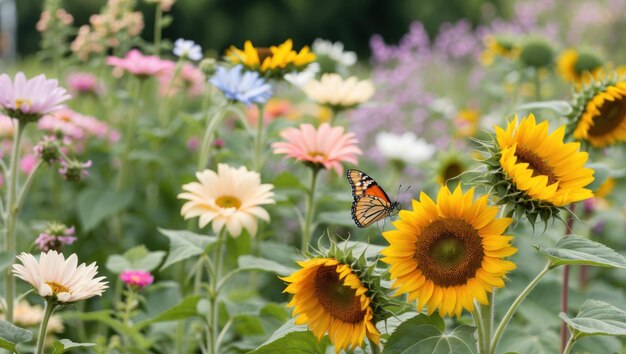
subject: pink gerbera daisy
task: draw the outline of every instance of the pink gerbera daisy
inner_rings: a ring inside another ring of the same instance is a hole
[[[272,144],[275,154],[286,154],[291,157],[317,167],[322,167],[326,169],[335,169],[339,175],[343,173],[342,162],[348,162],[356,165],[358,155],[363,154],[357,145],[358,142],[353,133],[344,133],[344,127],[332,127],[328,124],[324,122],[317,130],[310,124],[303,124],[298,128],[288,128],[283,130],[280,134],[286,141]]]
[[[106,61],[107,64],[123,70],[141,78],[147,78],[151,76],[156,76],[161,74],[167,70],[171,70],[172,66],[175,65],[173,62],[161,59],[157,56],[145,56],[138,49],[134,49],[129,51],[124,58],[109,56]]]

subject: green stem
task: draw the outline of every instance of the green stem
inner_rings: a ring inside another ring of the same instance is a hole
[[[209,161],[213,144],[213,138],[215,133],[225,114],[228,110],[228,103],[220,109],[213,115],[208,123],[202,140],[197,168],[197,171],[201,171],[207,168]]]
[[[226,229],[224,226],[218,235],[217,242],[213,257],[213,271],[212,269],[213,278],[210,283],[209,299],[210,301],[209,327],[210,333],[207,337],[208,342],[207,346],[209,349],[209,354],[217,354],[219,350],[219,345],[218,341],[219,333],[219,302],[218,304],[219,292],[218,286],[220,283],[220,275],[222,263],[222,247],[225,242],[224,238],[226,237]]]
[[[23,129],[20,129],[19,123],[16,120],[13,135],[14,139],[12,148],[7,189],[6,204],[6,208],[4,217],[5,233],[5,251],[10,255],[14,256],[16,252],[16,227],[18,210],[16,202],[18,171],[18,164],[20,156],[20,148]],[[13,313],[15,294],[15,279],[10,267],[8,267],[5,274],[5,290],[6,312],[6,321],[13,322]]]
[[[56,306],[51,300],[46,300],[43,319],[40,325],[39,333],[37,343],[35,354],[39,354],[43,353],[45,342],[46,332],[49,320]]]
[[[43,163],[43,161],[39,160],[31,172],[27,177],[21,189],[16,202],[15,205],[16,213],[17,211],[18,213],[21,208],[29,189],[32,184],[34,177],[36,173]]]
[[[253,160],[253,170],[260,172],[262,166],[263,144],[264,117],[265,104],[257,104],[258,112],[257,125],[257,129],[255,139],[254,151]]]
[[[182,65],[184,64],[184,60],[180,59],[176,64],[175,68],[169,83],[168,84],[165,94],[165,109],[159,110],[158,114],[160,123],[163,128],[166,128],[168,122],[167,120],[170,114],[172,98],[171,93],[174,85],[182,69]]]
[[[302,227],[302,238],[301,251],[306,251],[309,244],[310,244],[312,237],[312,228],[313,218],[315,211],[315,195],[317,176],[320,169],[316,167],[311,167],[311,171],[310,186],[307,192],[305,200],[305,216],[304,223]]]
[[[379,354],[381,353],[380,346],[372,341],[372,340],[368,338],[368,339],[370,346],[372,354]]]
[[[161,24],[163,12],[160,4],[157,3],[156,6],[155,14],[154,31],[154,51],[155,55],[160,56],[161,38],[162,25]]]
[[[135,294],[134,290],[130,287],[129,287],[127,292],[125,304],[124,309],[124,311],[122,315],[123,323],[128,326],[132,326],[131,319],[131,315],[132,311],[135,307]]]
[[[523,301],[538,284],[543,277],[552,269],[549,262],[542,270],[527,286],[518,296],[512,304],[500,322],[497,328],[493,337],[491,347],[489,353],[494,353],[497,346],[498,342],[506,327],[508,323],[516,311],[519,306]]]
[[[495,293],[496,289],[494,288],[489,296],[489,303],[486,305],[480,305],[480,313],[481,319],[483,326],[483,353],[487,354],[491,345],[492,341],[493,326],[494,316],[494,311]]]
[[[570,336],[570,337],[562,353],[565,354],[569,354],[575,343],[577,338],[574,336]]]
[[[534,76],[535,97],[535,98],[537,101],[541,101],[542,100],[541,87],[541,81],[538,69],[535,69]]]
[[[194,279],[194,283],[193,294],[195,295],[199,295],[202,284],[203,270],[203,264],[205,259],[202,255],[195,266]]]
[[[478,347],[479,353],[484,354],[486,353],[485,342],[485,336],[484,325],[480,313],[480,304],[477,302],[474,303],[475,309],[472,313],[477,330]]]
[[[126,134],[124,148],[120,161],[120,166],[117,184],[117,191],[123,191],[127,184],[127,176],[128,172],[129,156],[132,149],[139,118],[138,120],[142,90],[144,81],[143,79],[139,79],[138,86],[136,90],[136,96],[137,102],[132,105],[133,109],[128,117],[127,121]]]

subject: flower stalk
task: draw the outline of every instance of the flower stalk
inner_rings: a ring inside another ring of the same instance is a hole
[[[225,114],[228,110],[229,104],[227,103],[215,112],[211,117],[207,125],[201,144],[197,168],[197,171],[201,171],[208,168],[209,161],[213,145],[214,137],[215,133]]]
[[[563,272],[562,284],[561,299],[561,312],[567,313],[569,308],[568,301],[569,279],[569,275],[570,265],[564,265]],[[567,220],[566,224],[566,228],[564,234],[565,237],[572,234],[574,225],[575,219],[574,213],[576,204],[572,203],[570,210],[570,214]],[[568,342],[568,333],[567,324],[563,321],[561,325],[560,333],[561,339],[561,353],[564,353]]]
[[[127,185],[130,152],[132,151],[133,143],[136,139],[134,138],[138,123],[138,118],[142,91],[144,84],[144,79],[139,79],[137,86],[135,97],[136,97],[136,104],[133,104],[133,109],[128,117],[128,120],[126,130],[126,135],[123,152],[120,161],[120,166],[117,183],[117,191],[121,191],[125,189]]]
[[[264,119],[264,115],[265,105],[258,103],[257,106],[259,113],[257,121],[257,129],[255,137],[254,149],[253,162],[253,169],[256,171],[260,171],[262,167],[263,149],[263,141]]]
[[[217,354],[219,351],[219,345],[218,341],[219,333],[219,308],[218,304],[220,276],[223,259],[222,258],[223,253],[222,248],[225,242],[226,232],[227,234],[226,228],[223,228],[218,235],[212,261],[206,263],[212,263],[212,265],[209,269],[211,276],[209,287],[209,293],[210,311],[208,317],[208,325],[207,346],[209,354]]]
[[[154,38],[153,42],[154,46],[154,51],[155,55],[160,56],[161,43],[162,27],[163,10],[160,3],[157,3],[155,7],[155,11],[154,34]]]
[[[43,352],[48,324],[50,318],[57,305],[54,300],[47,299],[45,304],[44,313],[43,319],[40,325],[35,354],[42,354]]]
[[[312,166],[311,171],[310,186],[306,194],[305,199],[305,218],[302,227],[302,238],[301,251],[306,251],[310,243],[311,243],[313,219],[315,211],[315,194],[317,182],[317,177],[319,173],[320,169],[318,166]]]

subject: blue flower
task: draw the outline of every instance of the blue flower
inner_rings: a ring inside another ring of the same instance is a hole
[[[265,79],[261,78],[257,72],[242,72],[244,66],[238,65],[229,69],[220,66],[216,68],[216,72],[209,82],[219,89],[228,99],[241,102],[249,106],[255,103],[263,104],[272,96],[272,86],[267,83]]]

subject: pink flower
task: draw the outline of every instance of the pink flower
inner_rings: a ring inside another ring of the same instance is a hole
[[[45,75],[41,74],[29,80],[25,76],[23,72],[18,72],[13,81],[8,75],[4,74],[0,75],[0,108],[4,109],[9,116],[26,122],[39,119],[41,115],[55,111],[64,107],[63,103],[71,97],[64,88],[58,86],[58,80],[50,79],[46,79]]]
[[[192,152],[194,152],[198,151],[200,145],[200,141],[199,138],[194,136],[194,137],[189,138],[186,145],[188,150]]]
[[[66,108],[45,116],[40,119],[38,123],[39,129],[55,134],[61,134],[64,138],[68,138],[72,142],[76,143],[92,137],[96,137],[100,139],[119,139],[119,133],[111,128],[105,123],[94,117],[83,115],[68,108]]]
[[[133,49],[126,54],[126,57],[122,58],[111,56],[107,57],[106,64],[119,68],[141,78],[146,78],[152,76],[158,76],[167,70],[171,70],[174,63],[166,60],[162,60],[157,56],[144,56],[138,49]]]
[[[30,174],[34,169],[37,164],[38,160],[37,156],[33,154],[29,154],[22,157],[20,161],[20,168],[22,172],[26,174]]]
[[[0,114],[0,138],[5,138],[12,139],[14,131],[14,126],[15,122],[12,119],[5,115]]]
[[[126,284],[132,287],[137,287],[140,289],[142,289],[154,282],[154,278],[149,271],[135,270],[126,270],[120,274],[120,279]]]
[[[205,81],[205,77],[201,70],[196,67],[192,64],[187,62],[182,67],[176,78],[174,78],[175,68],[175,63],[171,62],[171,67],[164,71],[158,76],[159,78],[160,87],[159,92],[161,96],[171,96],[177,93],[181,90],[185,91],[187,95],[193,97],[201,95],[204,89]],[[173,78],[175,82],[171,82]]]
[[[41,233],[35,241],[40,251],[45,252],[52,250],[60,251],[61,247],[65,245],[69,245],[73,243],[78,239],[74,236],[75,232],[74,226],[68,228],[67,226],[57,223],[51,223],[45,231]]]
[[[92,94],[99,95],[103,94],[104,90],[102,85],[98,81],[97,77],[94,74],[78,72],[80,73],[71,73],[67,78],[67,83],[71,92],[78,94]]]
[[[359,143],[352,133],[344,133],[344,127],[332,127],[328,124],[324,122],[317,130],[310,124],[303,124],[298,128],[288,128],[283,130],[280,134],[286,141],[272,144],[275,154],[287,154],[288,156],[316,167],[322,167],[326,169],[334,169],[340,176],[343,172],[342,162],[348,162],[356,165],[358,155],[363,154],[356,144]]]

